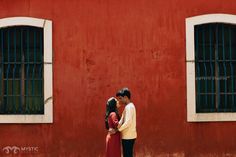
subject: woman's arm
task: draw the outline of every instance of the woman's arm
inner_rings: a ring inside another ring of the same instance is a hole
[[[111,113],[111,119],[115,129],[116,129],[119,123],[118,117],[117,117],[116,113]]]
[[[117,117],[116,113],[111,113],[110,116],[111,119],[110,119],[114,127],[115,128],[109,128],[108,132],[111,134],[115,134],[118,130],[117,127],[119,123],[118,117]]]

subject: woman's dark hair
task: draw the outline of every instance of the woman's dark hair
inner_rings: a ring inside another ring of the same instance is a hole
[[[126,96],[130,99],[131,98],[131,94],[128,88],[124,88],[120,90],[116,93],[116,96],[122,96],[122,97]]]
[[[120,119],[117,108],[116,103],[117,105],[117,102],[115,98],[113,97],[109,99],[108,100],[106,106],[106,110],[105,121],[105,125],[106,129],[109,129],[108,120],[108,118],[111,112],[115,112],[118,118],[118,121]]]

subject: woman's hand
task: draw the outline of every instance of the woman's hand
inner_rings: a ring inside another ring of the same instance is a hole
[[[117,128],[119,129],[121,126],[121,124],[118,124]]]
[[[117,130],[113,128],[109,128],[108,132],[111,134],[115,134],[117,131]]]

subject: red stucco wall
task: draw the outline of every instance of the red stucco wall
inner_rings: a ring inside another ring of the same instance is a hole
[[[40,149],[32,155],[53,157],[62,156],[95,157],[104,155],[106,132],[104,128],[104,119],[105,105],[107,98],[114,95],[118,89],[126,86],[131,89],[133,101],[137,109],[137,120],[138,138],[135,145],[137,157],[154,156],[193,156],[211,156],[236,155],[236,122],[196,123],[186,123],[186,108],[185,31],[185,17],[211,13],[223,13],[236,14],[236,0],[197,0],[106,0],[56,0],[0,0],[0,18],[19,16],[25,16],[48,19],[53,21],[53,43],[54,65],[53,69],[54,83],[53,93],[54,101],[54,124],[4,124],[0,125],[0,150],[6,146],[36,146]]]

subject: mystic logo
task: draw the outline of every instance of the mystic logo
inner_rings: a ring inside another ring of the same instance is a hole
[[[39,149],[38,147],[26,146],[19,146],[21,147],[15,146],[7,146],[3,148],[2,147],[2,151],[6,154],[12,154],[27,153],[37,153]]]
[[[7,146],[2,149],[6,154],[14,153],[12,154],[18,154],[20,152],[20,148],[16,146],[11,146],[13,147],[9,146]]]

